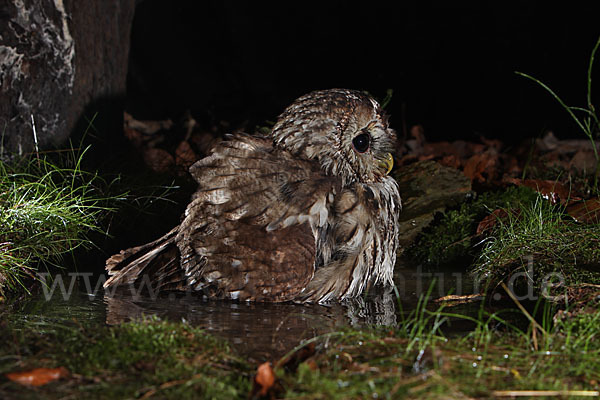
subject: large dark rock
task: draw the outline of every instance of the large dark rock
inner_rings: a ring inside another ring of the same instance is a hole
[[[461,171],[445,166],[433,161],[421,161],[398,169],[394,175],[398,184],[403,203],[403,207],[400,217],[400,245],[405,248],[412,244],[420,232],[433,221],[435,213],[443,211],[447,208],[458,205],[472,195],[471,182]]]
[[[61,145],[73,131],[85,129],[88,120],[98,112],[98,120],[118,126],[122,117],[122,108],[125,91],[131,25],[135,6],[135,0],[108,0],[83,2],[75,0],[8,0],[0,9],[0,129],[3,138],[0,158],[6,158],[13,154],[22,155],[34,149],[34,136],[32,126],[32,116],[35,122],[39,149],[45,149]]]

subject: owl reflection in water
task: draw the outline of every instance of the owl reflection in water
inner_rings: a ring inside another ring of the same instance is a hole
[[[401,201],[396,182],[388,175],[392,167],[396,137],[378,103],[366,94],[355,90],[334,89],[313,92],[296,99],[279,117],[269,138],[236,134],[214,147],[210,155],[196,162],[189,170],[199,186],[184,214],[181,224],[156,241],[120,252],[107,260],[106,268],[110,276],[104,287],[126,285],[150,285],[155,290],[192,290],[212,298],[270,302],[327,302],[356,297],[373,284],[391,284],[398,243],[398,223]]]

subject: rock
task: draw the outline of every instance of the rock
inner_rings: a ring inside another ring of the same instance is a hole
[[[136,0],[107,0],[82,3],[75,0],[8,0],[0,9],[0,129],[3,135],[0,158],[5,159],[15,154],[20,156],[35,150],[32,123],[32,115],[35,122],[39,150],[60,146],[74,130],[84,130],[96,112],[100,113],[95,122],[112,121],[111,126],[121,127],[129,51],[129,39]]]
[[[422,229],[431,223],[436,212],[442,211],[449,207],[456,206],[472,195],[471,188],[471,182],[461,171],[447,167],[433,161],[420,161],[402,168],[393,175],[398,183],[403,203],[403,207],[400,217],[400,244],[404,249],[413,242]]]

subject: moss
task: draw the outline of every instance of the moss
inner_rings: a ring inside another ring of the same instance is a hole
[[[349,332],[334,339],[328,337],[326,346],[322,351],[300,366],[296,374],[278,372],[287,390],[285,398],[322,399],[387,398],[430,398],[449,397],[456,398],[491,397],[496,390],[556,390],[560,391],[579,390],[594,391],[598,389],[598,370],[600,363],[597,357],[600,347],[595,341],[589,341],[586,349],[578,345],[566,346],[568,339],[566,331],[571,326],[583,326],[589,336],[600,333],[600,325],[586,320],[581,322],[576,318],[555,327],[547,336],[539,338],[539,348],[533,349],[530,333],[497,326],[497,319],[483,320],[478,321],[478,328],[465,337],[451,337],[408,350],[409,339],[404,336],[404,331],[391,328]],[[480,330],[485,330],[488,334],[485,340],[480,340]]]
[[[335,399],[385,398],[492,397],[495,390],[598,390],[600,363],[600,343],[596,339],[600,333],[599,314],[594,307],[587,312],[575,312],[564,318],[553,317],[556,311],[553,306],[544,307],[544,332],[534,335],[531,328],[523,330],[507,321],[516,316],[514,310],[488,312],[482,307],[477,317],[461,315],[442,307],[432,311],[422,299],[418,308],[394,327],[376,327],[350,328],[311,339],[316,349],[293,370],[282,368],[276,370],[281,391],[270,398]],[[82,327],[75,323],[52,330],[10,330],[5,321],[0,328],[0,335],[7,339],[0,349],[0,374],[40,367],[67,367],[71,373],[69,377],[37,388],[26,388],[5,379],[0,381],[0,398],[169,398],[247,399],[256,369],[231,352],[226,343],[184,323],[175,323],[149,318],[116,326]],[[451,324],[465,320],[473,324],[472,329],[459,335],[451,333]]]
[[[130,398],[146,394],[164,398],[203,398],[228,399],[244,397],[249,392],[250,368],[233,354],[226,344],[201,330],[185,324],[166,322],[153,318],[112,327],[90,328],[63,327],[59,332],[42,334],[34,331],[27,331],[5,336],[14,338],[3,345],[0,358],[13,360],[0,366],[0,373],[42,367],[65,367],[72,373],[70,378],[27,392],[52,396],[58,393],[73,391],[73,384],[77,386],[77,397],[83,396],[91,398]],[[6,383],[0,386],[0,398],[14,390],[25,390],[15,383]]]
[[[409,260],[429,266],[436,266],[463,263],[468,265],[478,252],[475,246],[478,240],[475,234],[479,222],[492,211],[499,208],[512,208],[520,204],[528,204],[534,202],[537,198],[537,194],[531,189],[522,186],[520,187],[510,187],[505,190],[484,193],[472,201],[461,204],[458,208],[448,210],[439,214],[429,228],[423,231],[412,246],[405,253]]]

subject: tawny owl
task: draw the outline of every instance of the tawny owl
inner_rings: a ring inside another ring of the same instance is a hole
[[[341,89],[312,92],[299,98],[280,115],[269,138],[237,134],[218,144],[209,156],[196,162],[189,170],[199,186],[185,212],[182,223],[157,241],[121,252],[107,260],[108,279],[104,286],[151,284],[154,289],[170,289],[199,291],[209,297],[253,301],[270,301],[325,302],[359,296],[370,284],[391,284],[398,243],[398,223],[401,201],[396,182],[388,174],[392,167],[395,135],[378,103],[363,92]]]

